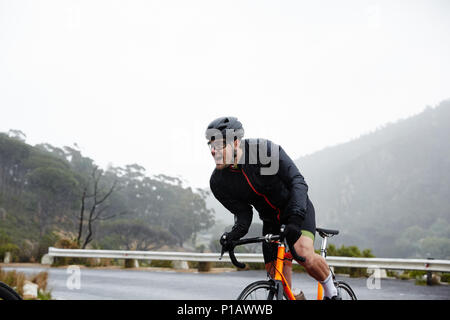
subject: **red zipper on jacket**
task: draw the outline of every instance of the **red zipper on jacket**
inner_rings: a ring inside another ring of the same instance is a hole
[[[276,210],[278,214],[277,213],[277,218],[280,222],[280,209],[273,205],[264,194],[259,193],[253,186],[244,171],[242,167],[241,170],[245,177],[248,183],[254,192],[258,195],[264,197],[265,200],[269,205],[271,207],[275,210]]]

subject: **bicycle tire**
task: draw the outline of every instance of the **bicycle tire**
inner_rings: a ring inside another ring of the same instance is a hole
[[[240,294],[236,300],[277,300],[276,290],[272,281],[268,280],[261,280],[252,283],[247,286]],[[288,300],[287,296],[283,291],[283,296],[284,300]],[[259,293],[257,295],[258,289]]]
[[[22,297],[15,291],[10,287],[4,283],[0,282],[0,300],[9,300],[7,301],[14,300],[22,300]]]
[[[342,299],[343,300],[357,300],[356,294],[354,292],[350,285],[345,282],[341,281],[336,281],[335,284],[336,289],[338,290],[338,294]]]

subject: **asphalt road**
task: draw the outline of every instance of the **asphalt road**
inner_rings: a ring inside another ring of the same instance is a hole
[[[254,281],[265,279],[265,271],[234,271],[215,273],[181,272],[162,270],[96,269],[79,268],[79,274],[76,269],[58,268],[32,267],[17,267],[3,266],[2,269],[6,271],[14,269],[27,274],[33,274],[46,270],[49,274],[48,286],[51,290],[54,299],[75,300],[102,300],[131,299],[160,300],[223,300],[235,299],[246,285]],[[450,286],[445,285],[429,286],[418,286],[411,280],[381,279],[378,289],[368,289],[367,278],[349,278],[342,276],[338,276],[339,279],[348,282],[353,288],[359,299],[374,300],[450,300]],[[308,299],[315,299],[317,283],[306,274],[295,273],[293,279],[293,288],[301,288]]]

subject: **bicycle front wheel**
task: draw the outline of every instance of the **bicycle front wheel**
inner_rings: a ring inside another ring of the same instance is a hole
[[[21,296],[17,293],[14,290],[4,283],[0,282],[0,300],[22,300]]]
[[[252,283],[245,288],[238,297],[237,300],[277,300],[276,288],[273,282],[268,280],[266,281],[263,280]],[[288,301],[288,299],[284,291],[283,293],[283,299]]]
[[[342,281],[336,281],[335,285],[337,290],[338,290],[338,297],[339,295],[342,299],[343,300],[357,300],[356,296],[354,292],[350,286],[346,283]]]

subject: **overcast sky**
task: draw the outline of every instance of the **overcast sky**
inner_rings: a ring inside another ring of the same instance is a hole
[[[65,0],[45,1],[0,0],[0,132],[18,128],[25,133],[30,145],[45,142],[60,147],[77,143],[83,153],[104,167],[109,164],[120,166],[136,163],[146,167],[148,176],[160,173],[181,177],[194,187],[207,187],[214,164],[204,138],[204,131],[210,120],[223,115],[235,115],[243,122],[247,137],[264,137],[281,144],[293,159],[357,137],[387,123],[419,113],[428,105],[433,106],[450,97],[450,1],[293,1],[135,0],[118,1],[104,0],[69,1]]]

